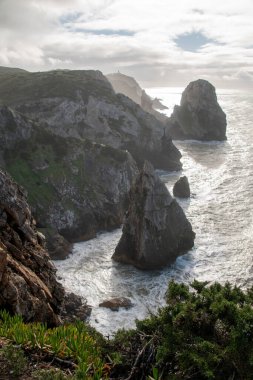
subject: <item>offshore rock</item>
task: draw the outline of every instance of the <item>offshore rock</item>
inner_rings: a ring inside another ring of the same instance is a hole
[[[214,86],[207,81],[200,78],[199,80],[191,82],[184,91],[181,98],[180,106],[175,106],[170,121],[171,125],[169,129],[169,132],[173,139],[181,139],[179,140],[192,139],[206,141],[213,140],[217,140],[219,141],[226,140],[226,116],[218,103]]]
[[[121,94],[116,94],[106,77],[100,71],[84,70],[59,70],[33,73],[25,72],[2,72],[0,67],[0,103],[5,104],[30,119],[39,123],[41,130],[50,130],[53,134],[66,138],[73,137],[79,139],[88,139],[97,143],[108,145],[115,148],[129,151],[141,167],[145,159],[150,160],[156,168],[167,170],[179,170],[181,166],[180,160],[181,154],[173,144],[163,145],[164,124],[129,98]]]
[[[160,268],[173,262],[177,257],[193,247],[195,234],[181,207],[179,205],[176,200],[172,198],[164,183],[160,179],[149,162],[145,162],[143,169],[137,178],[135,183],[130,190],[130,203],[124,223],[122,236],[116,248],[112,258],[116,261],[133,265],[141,269],[151,269]]]
[[[99,304],[99,307],[102,307],[111,309],[113,311],[118,311],[120,307],[121,308],[130,309],[133,305],[130,299],[125,297],[117,297],[115,298],[114,298],[107,300],[104,301]]]
[[[186,176],[182,176],[184,177],[180,177],[178,181],[174,184],[173,191],[173,195],[179,198],[186,198],[190,197],[190,188],[188,180]]]

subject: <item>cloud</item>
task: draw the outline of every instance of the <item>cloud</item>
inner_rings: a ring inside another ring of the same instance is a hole
[[[17,66],[33,71],[60,68],[101,69],[104,73],[120,70],[135,77],[147,86],[164,85],[186,85],[189,81],[199,77],[206,77],[217,86],[239,86],[244,87],[252,85],[251,74],[253,70],[253,48],[252,44],[253,26],[252,20],[253,12],[253,0],[232,0],[228,3],[217,0],[181,0],[173,3],[167,0],[140,0],[136,1],[118,0],[0,0],[0,65]],[[249,74],[250,78],[244,79]]]

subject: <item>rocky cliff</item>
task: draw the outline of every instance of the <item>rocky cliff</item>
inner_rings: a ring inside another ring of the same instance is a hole
[[[99,230],[113,228],[121,224],[127,201],[128,192],[138,170],[134,160],[128,152],[106,146],[81,138],[57,136],[49,130],[45,129],[18,113],[4,106],[0,108],[0,141],[3,148],[1,152],[2,166],[28,191],[28,200],[32,207],[39,227],[51,237],[53,228],[70,241],[75,241],[94,237]]]
[[[152,99],[140,86],[134,78],[120,73],[114,73],[106,75],[107,79],[109,80],[112,85],[115,92],[120,93],[125,95],[141,106],[146,112],[150,113],[156,117],[160,121],[165,122],[167,121],[167,117],[156,110],[163,110],[168,107],[164,106],[158,98]]]
[[[62,286],[57,282],[55,274],[55,269],[50,261],[49,257],[43,246],[43,236],[37,232],[34,220],[26,200],[24,190],[19,186],[4,172],[0,169],[0,282],[0,308],[4,308],[13,313],[21,314],[28,321],[34,320],[46,322],[52,325],[58,324],[60,320],[59,316],[61,305],[64,299],[64,292]]]
[[[157,168],[168,170],[176,170],[181,168],[180,159],[180,153],[170,140],[164,143],[164,124],[156,119],[153,115],[144,111],[141,107],[122,94],[116,94],[108,80],[98,71],[79,71],[59,70],[48,72],[31,73],[27,72],[4,72],[0,71],[0,102],[8,106],[40,124],[41,128],[49,130],[54,134],[64,137],[86,138],[98,143],[129,151],[140,166],[146,158]]]
[[[116,248],[112,258],[119,262],[131,264],[141,269],[150,269],[159,268],[173,262],[177,256],[184,253],[193,246],[195,236],[190,223],[178,203],[171,196],[164,183],[159,179],[150,163],[145,162],[144,166],[130,192],[130,202],[123,227],[123,231],[122,236]]]
[[[217,101],[217,98],[214,86],[205,80],[200,79],[190,83],[184,91],[181,98],[180,106],[175,106],[170,120],[171,125],[168,131],[173,139],[193,139],[206,141],[211,140],[226,140],[226,116]]]

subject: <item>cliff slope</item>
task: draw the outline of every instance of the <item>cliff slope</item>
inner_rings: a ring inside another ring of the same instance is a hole
[[[168,170],[176,170],[181,168],[180,159],[181,155],[170,139],[164,132],[164,124],[156,119],[153,115],[144,111],[141,107],[122,94],[116,94],[108,80],[98,71],[80,71],[60,70],[34,73],[24,72],[4,73],[0,72],[0,102],[8,106],[40,124],[41,128],[49,130],[53,133],[65,137],[85,138],[96,142],[112,146],[119,149],[127,149],[133,156],[137,163],[142,164],[146,158],[157,168]]]

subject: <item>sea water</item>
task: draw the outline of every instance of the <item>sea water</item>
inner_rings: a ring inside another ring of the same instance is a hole
[[[131,266],[112,262],[111,257],[121,235],[121,229],[99,234],[96,238],[86,242],[75,244],[73,253],[67,260],[55,262],[60,280],[66,289],[84,297],[93,308],[90,320],[91,325],[104,334],[112,336],[119,328],[134,328],[136,319],[144,319],[149,313],[153,313],[165,303],[164,298],[168,283],[171,279],[189,284],[193,279],[212,282],[217,281],[224,283],[228,281],[243,288],[253,286],[253,94],[240,91],[220,90],[218,94],[219,103],[227,115],[227,141],[221,142],[174,141],[182,154],[183,171],[170,173],[158,172],[170,191],[178,178],[182,175],[188,176],[192,194],[191,198],[178,201],[183,208],[196,234],[195,245],[188,253],[178,258],[174,264],[161,270],[151,271],[140,271]],[[165,111],[169,116],[175,104],[179,104],[182,90],[177,88],[154,88],[147,91],[151,96],[160,98],[169,109]],[[117,312],[99,307],[99,303],[106,299],[123,296],[130,298],[134,306],[129,310],[122,309]]]

